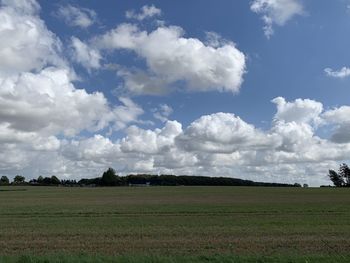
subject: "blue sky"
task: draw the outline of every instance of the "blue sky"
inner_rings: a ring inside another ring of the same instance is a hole
[[[47,26],[61,38],[63,42],[69,45],[70,37],[76,36],[83,40],[89,40],[92,36],[101,34],[121,23],[136,22],[125,18],[125,11],[133,9],[138,11],[143,5],[153,5],[162,10],[162,16],[156,17],[165,21],[167,25],[174,25],[182,27],[185,32],[185,36],[205,40],[207,31],[216,32],[224,38],[235,43],[239,49],[247,56],[247,72],[244,76],[244,82],[237,95],[223,92],[195,93],[187,94],[176,92],[164,97],[144,96],[138,96],[134,99],[142,104],[149,103],[155,104],[166,103],[174,107],[183,109],[181,113],[173,115],[189,124],[192,120],[202,115],[220,111],[227,112],[233,112],[259,126],[263,120],[269,122],[276,108],[269,101],[278,96],[282,96],[289,100],[293,100],[297,98],[308,98],[317,100],[330,107],[348,103],[348,80],[336,81],[324,74],[324,68],[329,67],[338,69],[346,65],[350,58],[346,51],[350,43],[350,38],[346,38],[346,29],[349,24],[349,12],[346,8],[346,1],[311,1],[303,2],[304,14],[294,18],[282,27],[275,26],[276,33],[269,39],[265,37],[262,28],[263,22],[260,16],[250,10],[250,5],[245,1],[175,1],[108,1],[102,5],[100,1],[91,1],[87,2],[71,1],[54,2],[42,1],[42,16],[47,22]],[[87,29],[70,27],[51,14],[59,6],[67,4],[91,9],[97,13],[99,21]],[[108,98],[113,99],[111,89],[119,85],[120,81],[113,72],[96,72],[89,74],[76,65],[75,69],[83,78],[83,82],[75,84],[92,91],[96,89],[103,91]],[[134,54],[122,54],[122,58],[127,65],[143,64]],[[154,19],[146,19],[138,24],[144,29],[150,31],[157,28]],[[121,54],[112,54],[108,57],[108,61],[119,61]]]
[[[313,185],[328,184],[327,171],[350,159],[350,112],[349,99],[350,61],[348,29],[350,25],[350,2],[345,0],[329,1],[312,0],[164,1],[17,1],[2,0],[0,11],[0,55],[3,59],[0,65],[0,154],[3,158],[0,174],[12,176],[19,173],[29,178],[53,174],[63,178],[76,178],[97,176],[110,165],[121,174],[144,172],[238,177],[258,181],[307,183]]]

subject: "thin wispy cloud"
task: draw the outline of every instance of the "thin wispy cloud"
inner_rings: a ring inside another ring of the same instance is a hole
[[[58,18],[62,19],[66,24],[70,26],[83,28],[87,28],[91,26],[95,23],[97,22],[97,15],[95,11],[87,8],[80,7],[69,5],[65,5],[67,6],[60,6],[55,14]]]
[[[135,19],[141,21],[148,18],[156,17],[161,15],[162,13],[161,9],[158,8],[153,5],[146,5],[142,7],[139,12],[138,12],[134,10],[127,10],[125,14],[126,18],[131,19]]]
[[[349,76],[350,76],[350,68],[346,67],[343,67],[339,70],[334,70],[330,68],[325,68],[324,71],[325,72],[327,76],[337,78],[345,78]]]

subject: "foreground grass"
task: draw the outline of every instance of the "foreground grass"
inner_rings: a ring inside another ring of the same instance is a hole
[[[141,262],[146,263],[161,263],[165,262],[176,263],[198,263],[202,262],[225,263],[270,263],[309,263],[313,262],[318,263],[335,263],[350,262],[350,256],[347,257],[343,256],[259,256],[221,256],[217,255],[211,256],[105,256],[77,255],[73,256],[63,255],[52,255],[50,256],[11,256],[13,257],[6,256],[0,257],[0,262],[13,263],[89,263],[110,263],[114,262],[123,263],[137,263]]]
[[[0,187],[0,255],[7,256],[0,258],[0,262],[44,262],[49,256],[49,262],[90,262],[90,256],[63,256],[67,255],[105,255],[93,258],[102,262],[171,262],[203,262],[207,256],[211,261],[224,262],[332,262],[331,259],[338,259],[333,262],[349,262],[350,240],[350,189],[321,188],[317,189],[246,187],[165,187],[131,188],[126,187],[112,188],[8,187]],[[29,257],[19,258],[18,254],[36,255],[39,257]],[[56,258],[46,254],[57,254],[64,255]],[[156,255],[154,256],[128,256],[135,255]],[[237,255],[220,257],[216,255]]]

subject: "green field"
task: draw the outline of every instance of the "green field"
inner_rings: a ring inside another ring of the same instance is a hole
[[[111,262],[115,260],[122,262],[204,262],[331,262],[350,262],[350,189],[318,188],[214,187],[152,187],[76,188],[54,187],[0,187],[0,262],[46,262],[48,258],[55,262]]]

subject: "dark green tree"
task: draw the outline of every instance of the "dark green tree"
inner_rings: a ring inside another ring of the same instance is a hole
[[[341,164],[339,169],[338,172],[337,172],[333,170],[329,170],[329,174],[328,175],[330,179],[336,187],[350,187],[350,169],[347,164],[343,163],[344,164]]]
[[[340,187],[344,184],[343,183],[342,179],[337,172],[333,170],[329,170],[329,174],[328,175],[331,181],[333,182],[334,186],[339,187]]]
[[[37,181],[39,184],[43,183],[44,178],[42,177],[44,176],[39,176],[37,180]]]
[[[350,169],[347,164],[343,163],[342,165],[341,163],[339,170],[338,174],[339,174],[343,181],[344,186],[349,187],[350,187]]]
[[[9,185],[9,181],[10,182],[7,176],[2,176],[0,179],[0,185]]]
[[[16,184],[20,184],[25,182],[25,177],[20,175],[16,175],[14,178],[14,183]]]
[[[116,171],[112,168],[108,168],[108,170],[103,173],[101,181],[102,185],[107,186],[115,186],[120,184],[120,180],[119,176],[116,175]]]
[[[57,177],[53,175],[54,176],[51,176],[50,180],[51,178],[51,184],[56,185],[62,184],[61,183],[61,182]]]

